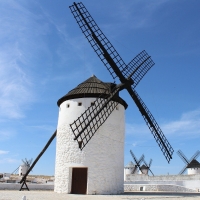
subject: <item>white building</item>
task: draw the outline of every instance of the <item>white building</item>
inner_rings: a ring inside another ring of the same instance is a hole
[[[21,176],[25,175],[29,168],[25,163],[24,163],[20,165],[19,168],[19,176]]]
[[[124,144],[125,122],[125,110],[127,106],[126,102],[117,95],[112,100],[119,103],[115,109],[103,124],[97,131],[82,151],[79,148],[77,141],[74,140],[74,136],[69,125],[75,120],[90,106],[91,106],[96,99],[101,94],[107,90],[113,88],[114,84],[102,82],[94,76],[93,76],[72,90],[58,101],[59,111],[59,115],[57,129],[56,154],[55,177],[55,184],[54,191],[60,193],[89,194],[118,194],[124,192],[124,181],[123,177],[124,165]]]
[[[131,161],[124,167],[124,181],[126,181],[126,176],[132,174],[137,174],[138,172],[137,166]]]
[[[144,164],[140,167],[141,171],[138,173],[141,174],[148,175],[149,168],[145,165]]]
[[[191,161],[191,162],[187,167],[188,176],[189,175],[200,174],[200,163],[196,160],[195,159]]]

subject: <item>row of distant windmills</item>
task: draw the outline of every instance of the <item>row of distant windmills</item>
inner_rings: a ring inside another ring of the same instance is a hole
[[[151,158],[149,164],[147,164],[144,158],[144,153],[138,160],[132,151],[131,149],[130,152],[130,153],[133,159],[134,163],[131,161],[125,166],[124,171],[124,180],[126,180],[126,175],[135,174],[141,174],[148,175],[150,171],[153,176],[155,176],[150,168],[152,163],[152,159]],[[189,175],[196,174],[200,174],[200,164],[197,160],[198,156],[200,155],[200,151],[199,150],[189,159],[187,158],[181,150],[180,149],[177,153],[181,159],[182,159],[185,164],[184,168],[179,172],[179,175],[181,175],[185,173],[187,169],[187,174]],[[141,164],[142,163],[144,164]]]
[[[57,104],[59,107],[59,116],[57,128],[43,149],[34,161],[29,169],[20,182],[22,185],[26,185],[26,178],[29,173],[54,139],[56,137],[55,187],[53,191],[61,193],[86,194],[118,194],[124,192],[124,180],[123,176],[124,166],[125,111],[128,105],[119,95],[119,92],[126,89],[144,119],[161,151],[169,164],[174,151],[155,119],[144,102],[136,91],[135,88],[145,75],[153,66],[154,62],[144,49],[140,53],[127,64],[123,60],[111,43],[100,29],[86,8],[82,3],[73,3],[70,9],[82,32],[99,58],[105,66],[112,77],[114,79],[112,83],[106,83],[100,80],[95,75],[89,78],[70,91],[64,96],[58,100]],[[68,67],[74,68],[73,65]]]

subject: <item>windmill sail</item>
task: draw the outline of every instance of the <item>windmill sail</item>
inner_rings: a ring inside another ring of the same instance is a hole
[[[144,50],[139,54],[127,65],[124,62],[118,53],[113,46],[100,29],[85,7],[82,3],[75,3],[69,7],[80,28],[87,39],[98,56],[104,64],[112,76],[114,80],[117,76],[121,82],[118,86],[119,91],[123,89],[127,89],[129,93],[132,97],[139,109],[147,124],[160,148],[167,160],[169,162],[172,157],[173,149],[162,132],[157,123],[141,99],[133,90],[135,87],[143,77],[154,64],[150,56]],[[94,109],[90,108],[77,119],[71,126],[73,132],[78,142],[81,149],[85,146],[94,134],[97,129],[104,123],[107,117],[103,118],[102,112],[107,104],[110,103],[110,108],[112,103],[108,99],[106,104],[102,104],[99,101],[100,106],[96,105],[97,108],[95,112]],[[112,108],[108,113],[110,115],[113,110]],[[89,115],[89,120],[86,119]],[[100,113],[100,118],[98,116]],[[107,113],[106,111],[103,112]],[[97,119],[94,118],[98,117]]]
[[[128,91],[132,98],[136,104],[143,117],[151,132],[156,141],[168,162],[169,162],[172,157],[172,155],[174,151],[170,144],[163,133],[153,116],[145,104],[135,90],[133,90],[129,89]]]
[[[177,153],[179,156],[183,161],[186,165],[184,167],[179,173],[179,175],[183,174],[190,165],[191,167],[191,164],[194,160],[195,162],[197,158],[200,154],[200,151],[198,150],[190,159],[189,161],[187,158],[181,150],[178,150]]]
[[[106,120],[118,104],[118,102],[112,101],[111,101],[114,96],[119,92],[120,88],[118,87],[113,89],[112,93],[107,95],[101,95],[105,97],[103,98],[97,98],[96,102],[95,100],[93,104],[93,105],[86,109],[84,113],[82,113],[80,117],[71,124],[70,125],[70,126],[75,137],[74,140],[78,140],[80,149],[83,149],[99,128]]]
[[[126,66],[124,62],[113,46],[107,38],[100,29],[83,4],[83,3],[79,2],[81,3],[74,3],[71,7],[70,5],[70,9],[72,13],[83,33],[87,39],[98,56],[104,64],[114,79],[118,76],[116,74],[105,57],[106,55],[112,59],[119,69],[119,70],[123,70]]]
[[[137,160],[137,159],[133,152],[132,151],[131,149],[130,151],[131,155],[137,166],[141,172],[142,173],[143,173],[141,167],[140,168],[140,163],[141,163],[143,159],[144,161],[144,155],[141,156],[139,160]],[[135,169],[136,171],[136,168]],[[134,172],[135,172],[135,171],[134,170]]]

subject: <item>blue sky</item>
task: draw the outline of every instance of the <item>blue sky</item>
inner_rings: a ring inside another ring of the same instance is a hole
[[[155,0],[128,0],[124,1],[116,0],[109,0],[94,1],[84,0],[84,4],[101,29],[127,64],[132,58],[145,49],[155,62],[155,64],[138,85],[136,90],[152,113],[175,151],[170,164],[166,161],[137,108],[127,93],[123,91],[119,94],[129,105],[126,111],[125,165],[131,160],[130,148],[138,158],[144,153],[146,162],[153,158],[152,171],[156,174],[178,174],[184,164],[176,153],[180,148],[189,159],[199,149],[200,133],[200,92],[199,88],[200,82],[200,22],[199,1]],[[79,84],[94,74],[103,81],[112,82],[112,78],[85,39],[68,8],[74,2],[67,0],[28,0],[1,0],[0,5],[0,22],[1,26],[0,33],[0,172],[13,172],[21,163],[21,159],[35,159],[57,127],[58,113],[57,100]],[[53,175],[55,164],[55,139],[49,148],[34,168],[32,174],[42,174]]]

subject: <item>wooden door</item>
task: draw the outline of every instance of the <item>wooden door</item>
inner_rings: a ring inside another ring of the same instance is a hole
[[[86,194],[87,190],[87,168],[73,168],[72,171],[72,182],[71,193],[74,194]]]

